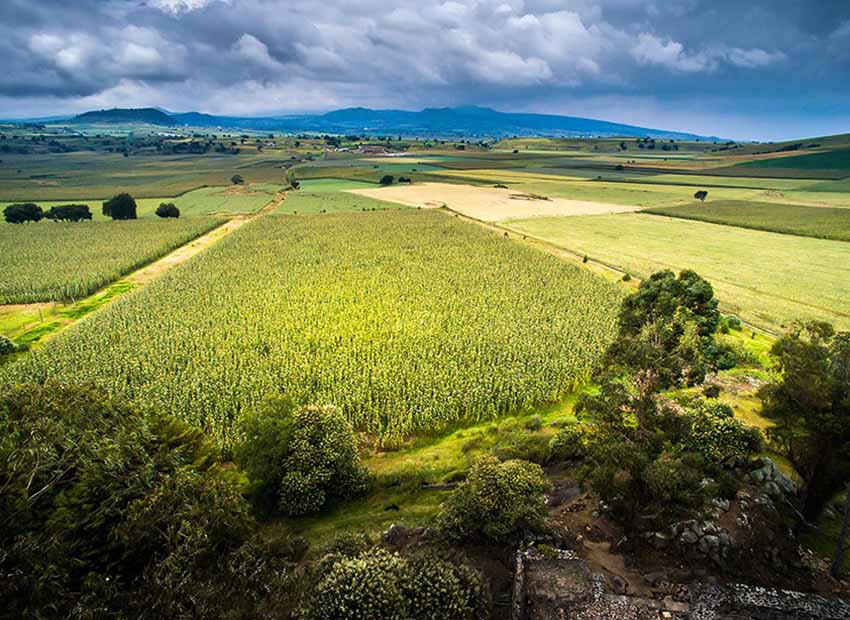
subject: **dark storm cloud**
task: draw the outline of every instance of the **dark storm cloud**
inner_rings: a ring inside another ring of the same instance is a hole
[[[719,125],[737,128],[767,113],[786,124],[796,116],[801,131],[807,121],[838,122],[840,112],[826,104],[833,95],[850,91],[850,5],[845,1],[755,0],[745,3],[729,0],[436,0],[323,0],[5,0],[0,6],[0,113],[22,116],[110,105],[160,105],[173,108],[244,114],[326,109],[347,105],[418,107],[426,105],[489,104],[504,108],[573,113],[661,125],[690,122],[685,128],[731,135]]]

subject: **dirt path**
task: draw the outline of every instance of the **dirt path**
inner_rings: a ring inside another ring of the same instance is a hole
[[[167,271],[187,261],[223,239],[253,219],[273,213],[286,198],[286,192],[279,192],[268,204],[253,214],[234,216],[219,226],[147,265],[126,275],[86,298],[70,304],[51,302],[0,306],[0,331],[20,344],[32,346],[42,343],[85,317],[110,304],[125,293],[149,283]]]

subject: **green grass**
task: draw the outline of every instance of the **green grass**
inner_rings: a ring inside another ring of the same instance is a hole
[[[221,224],[221,220],[210,218],[193,218],[167,221],[149,219],[122,222],[102,221],[75,223],[42,222],[35,224],[6,225],[0,227],[0,304],[16,304],[49,301],[81,299],[122,276],[160,257]]]
[[[275,212],[279,214],[311,214],[384,210],[395,210],[408,208],[395,203],[387,202],[343,191],[337,191],[333,189],[327,189],[327,186],[340,189],[374,188],[374,185],[349,181],[331,180],[325,187],[320,186],[318,191],[312,190],[313,184],[321,182],[317,181],[304,182],[307,189],[289,192],[286,199]]]
[[[737,164],[737,168],[755,168],[776,169],[779,174],[787,170],[822,171],[837,171],[846,172],[850,177],[850,149],[845,148],[821,152],[759,160]]]
[[[333,192],[354,189],[365,189],[374,188],[375,184],[367,182],[357,181],[341,178],[323,178],[319,179],[310,179],[301,181],[298,192],[303,193],[318,193]],[[291,197],[297,194],[293,192],[290,196]]]
[[[142,218],[155,218],[156,208],[162,203],[174,203],[180,210],[182,218],[208,215],[218,213],[251,213],[257,211],[274,199],[276,193],[282,190],[283,186],[271,184],[253,184],[236,188],[229,186],[198,188],[176,197],[137,198],[137,217]],[[88,205],[93,216],[93,220],[110,221],[110,219],[102,214],[102,204],[106,198],[93,199],[89,198],[70,200],[49,201],[28,200],[24,202],[35,202],[45,210],[55,206],[72,203]],[[0,211],[11,203],[0,203]],[[4,225],[6,220],[0,220]]]
[[[726,200],[692,204],[684,206],[656,209],[648,209],[644,212],[671,217],[702,221],[780,233],[835,240],[850,241],[850,209],[815,207],[797,205]]]
[[[544,239],[573,251],[642,277],[662,269],[693,269],[711,281],[725,310],[752,324],[774,331],[781,331],[797,318],[814,318],[831,322],[841,329],[850,329],[850,245],[844,242],[798,237],[640,213],[614,215],[532,219],[508,222],[504,225],[519,232]]]
[[[5,371],[1,380],[71,379],[93,382],[140,405],[168,411],[204,428],[227,446],[232,440],[232,420],[270,395],[287,393],[298,402],[334,403],[360,428],[391,443],[418,432],[435,432],[463,421],[486,420],[557,400],[588,380],[592,367],[613,334],[616,310],[623,293],[619,288],[586,271],[471,224],[432,211],[405,209],[392,212],[328,214],[320,217],[268,216],[252,221],[201,254],[62,333]]]

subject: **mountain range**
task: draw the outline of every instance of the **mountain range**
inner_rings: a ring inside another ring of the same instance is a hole
[[[346,108],[322,114],[260,117],[236,117],[211,115],[198,112],[174,113],[157,108],[121,109],[90,111],[65,121],[77,124],[124,124],[141,123],[167,127],[188,127],[312,133],[422,136],[435,137],[476,137],[501,138],[510,136],[573,137],[647,137],[659,139],[699,140],[718,140],[717,138],[682,132],[636,126],[580,117],[539,114],[501,112],[485,107],[470,106],[450,108],[430,108],[419,111],[391,110],[379,110],[364,108]]]

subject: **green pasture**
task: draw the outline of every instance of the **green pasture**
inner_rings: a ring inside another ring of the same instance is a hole
[[[344,191],[324,189],[320,188],[320,190],[304,189],[288,193],[286,199],[275,212],[279,214],[313,214],[360,211],[390,210],[407,209],[408,207],[367,197]],[[328,185],[336,185],[343,189],[356,189],[360,187],[375,187],[371,184],[348,182],[349,186],[345,187],[346,182],[341,182],[337,180],[328,180],[333,182]],[[306,182],[309,183],[318,183],[318,181]]]
[[[850,243],[809,238],[639,213],[612,215],[529,219],[504,223],[509,228],[545,240],[641,277],[662,269],[693,269],[711,281],[726,311],[736,314],[749,323],[774,331],[781,331],[797,318],[813,318],[832,322],[840,329],[850,328]]]
[[[850,209],[803,206],[799,205],[736,201],[729,200],[704,203],[695,203],[683,206],[647,210],[644,212],[672,217],[710,222],[759,230],[827,239],[850,241]]]

